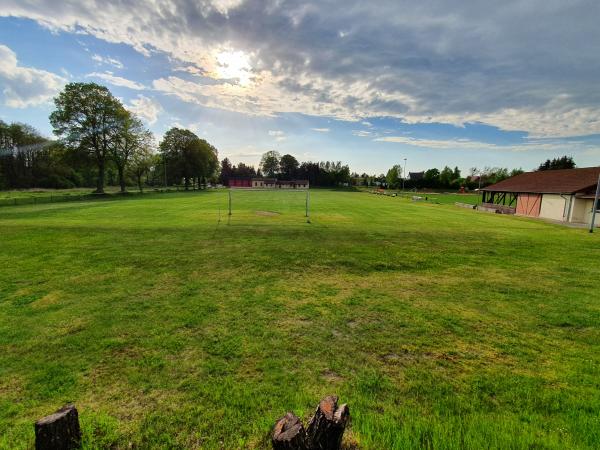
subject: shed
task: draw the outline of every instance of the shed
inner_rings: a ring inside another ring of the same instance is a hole
[[[592,214],[600,212],[600,204],[594,205],[595,192],[600,174],[600,167],[539,171],[523,173],[482,189],[482,207],[487,210],[492,209],[498,212],[551,219],[565,222],[587,224],[591,222]],[[598,215],[595,220],[598,224]]]

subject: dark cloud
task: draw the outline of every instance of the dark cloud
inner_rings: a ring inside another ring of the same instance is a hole
[[[588,0],[513,0],[493,3],[476,1],[399,1],[355,2],[336,0],[306,2],[279,0],[158,2],[156,7],[142,0],[123,0],[115,3],[88,0],[26,4],[21,1],[5,1],[4,13],[33,18],[48,26],[69,30],[76,26],[103,39],[131,44],[141,51],[154,48],[205,71],[210,71],[211,50],[224,46],[247,52],[255,74],[268,73],[273,77],[272,89],[280,89],[260,105],[261,110],[284,111],[294,107],[297,112],[337,114],[344,118],[391,115],[410,121],[437,121],[454,123],[481,121],[509,129],[523,129],[543,136],[600,133],[600,91],[597,87],[600,71],[600,2]],[[249,92],[245,101],[255,108],[263,99],[261,92]],[[186,84],[185,99],[189,102],[195,95],[201,102],[206,97]],[[224,107],[233,107],[234,102],[225,100]]]

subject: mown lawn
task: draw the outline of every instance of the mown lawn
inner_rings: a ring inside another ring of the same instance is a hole
[[[312,224],[303,218],[304,198],[301,193],[234,192],[234,213],[228,224],[226,191],[153,195],[116,201],[74,202],[1,208],[0,218],[0,448],[27,448],[33,445],[33,421],[72,401],[79,407],[86,448],[268,448],[270,427],[287,409],[308,418],[320,397],[335,392],[351,406],[352,422],[346,441],[360,449],[452,448],[598,448],[600,444],[600,235],[536,221],[363,193],[311,190]]]

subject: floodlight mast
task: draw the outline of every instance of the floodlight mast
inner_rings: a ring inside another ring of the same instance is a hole
[[[600,197],[600,173],[598,179],[598,180],[595,197],[594,200],[592,207],[592,216],[591,221],[590,228],[589,232],[592,233],[594,232],[596,213],[597,215],[599,201]]]

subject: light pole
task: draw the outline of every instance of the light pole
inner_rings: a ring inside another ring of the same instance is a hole
[[[405,187],[406,169],[407,158],[404,158],[404,165],[402,181],[402,191],[404,191]]]
[[[596,192],[594,200],[592,207],[592,214],[590,228],[589,232],[593,234],[595,223],[595,218],[597,213],[599,200],[600,198],[600,173],[599,175],[598,182],[596,190]]]

